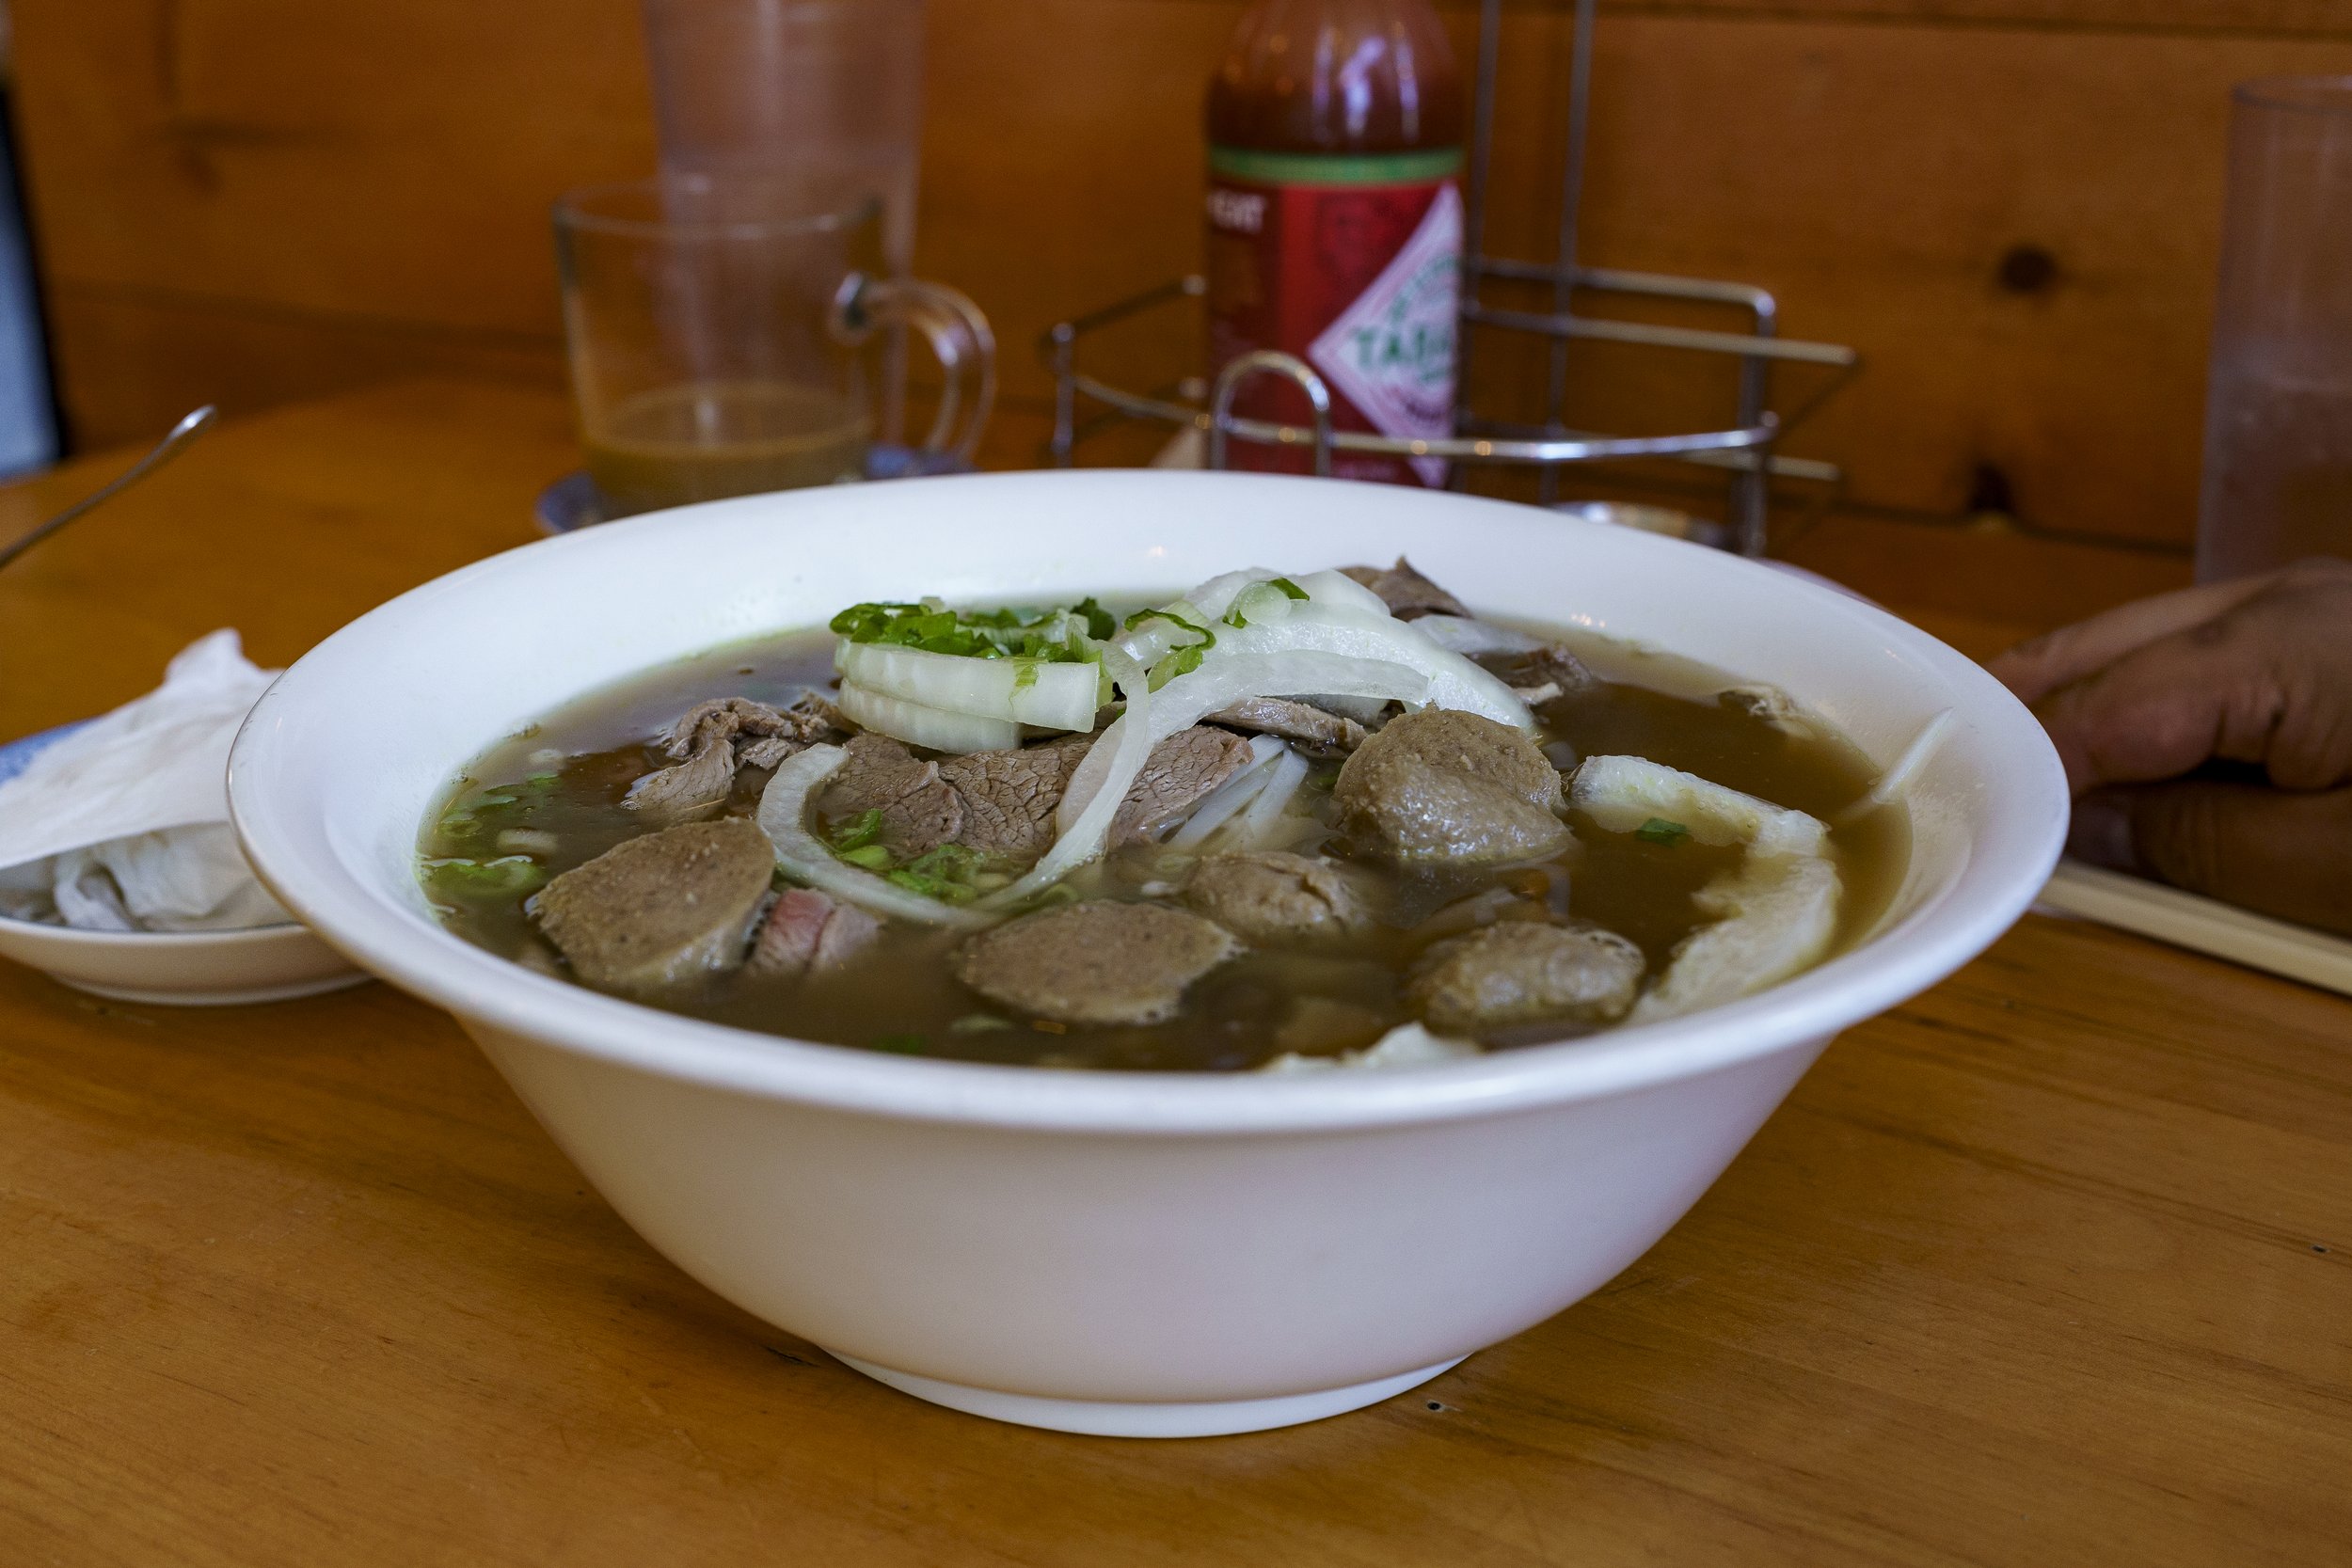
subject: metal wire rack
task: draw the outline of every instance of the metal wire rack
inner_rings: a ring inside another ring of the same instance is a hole
[[[1144,420],[1202,432],[1210,467],[1222,467],[1231,440],[1308,450],[1316,473],[1328,473],[1333,451],[1448,459],[1458,486],[1466,466],[1515,466],[1536,470],[1543,502],[1554,501],[1562,467],[1611,460],[1665,458],[1726,475],[1726,521],[1740,549],[1759,556],[1766,549],[1772,479],[1836,484],[1843,474],[1835,464],[1781,454],[1778,442],[1852,376],[1860,358],[1851,347],[1780,338],[1778,302],[1768,290],[1745,284],[1581,265],[1576,259],[1587,136],[1596,0],[1576,0],[1558,241],[1553,261],[1538,262],[1489,256],[1486,233],[1502,28],[1502,0],[1482,0],[1456,355],[1455,436],[1420,441],[1332,428],[1330,388],[1313,368],[1295,356],[1266,350],[1237,357],[1209,384],[1191,377],[1159,392],[1134,392],[1079,369],[1082,341],[1119,323],[1204,297],[1205,279],[1189,275],[1052,326],[1040,349],[1057,382],[1052,461],[1071,467],[1080,440],[1106,420]],[[1729,428],[1651,436],[1611,436],[1565,425],[1571,343],[1582,340],[1736,359],[1736,419]],[[1484,417],[1465,401],[1474,328],[1535,336],[1547,344],[1546,397],[1541,421],[1515,422]],[[1719,331],[1581,314],[1579,294],[1694,302],[1744,311],[1746,331]],[[1314,415],[1311,425],[1293,425],[1236,417],[1232,405],[1244,382],[1269,373],[1299,385]],[[1804,404],[1785,417],[1771,411],[1772,372],[1786,363],[1823,367],[1831,376]],[[1486,301],[1488,282],[1551,285],[1551,310],[1498,309]],[[1081,423],[1082,402],[1104,411]]]

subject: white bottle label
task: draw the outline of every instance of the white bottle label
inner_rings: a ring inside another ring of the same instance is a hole
[[[1450,182],[1441,187],[1417,230],[1375,279],[1309,347],[1310,362],[1385,435],[1399,439],[1440,439],[1452,435],[1463,207],[1457,189]],[[1444,483],[1446,460],[1426,456],[1408,459],[1425,484],[1435,487]]]

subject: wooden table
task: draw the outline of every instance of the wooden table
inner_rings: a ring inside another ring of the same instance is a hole
[[[1843,1037],[1680,1227],[1597,1296],[1388,1405],[1280,1433],[1166,1444],[1086,1439],[996,1425],[909,1401],[713,1298],[649,1251],[596,1199],[448,1019],[381,986],[276,1007],[179,1010],[103,1003],[0,964],[0,1562],[183,1564],[2342,1564],[2352,1560],[2352,1003],[2084,926],[2032,918],[1948,984]],[[532,493],[574,460],[562,404],[539,393],[448,383],[379,390],[230,426],[143,489],[0,576],[0,736],[96,712],[151,686],[169,653],[215,625],[242,626],[257,657],[278,662],[389,594],[529,534]],[[94,480],[96,463],[0,497],[0,539]],[[1981,646],[2006,634],[1946,608],[1928,622]],[[1913,549],[1923,581],[1951,582],[1954,544]],[[2095,578],[2108,592],[2153,569],[2125,559]],[[1905,602],[1881,540],[1876,591]],[[1989,556],[1988,582],[2016,575],[2014,546]]]

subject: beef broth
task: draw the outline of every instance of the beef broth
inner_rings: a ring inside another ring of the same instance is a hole
[[[1709,919],[1700,895],[1738,870],[1743,851],[1677,831],[1609,832],[1570,809],[1565,848],[1537,833],[1539,860],[1421,860],[1381,851],[1394,821],[1333,800],[1343,765],[1363,738],[1348,721],[1313,721],[1296,748],[1309,770],[1292,842],[1251,849],[1187,893],[1195,858],[1136,834],[1166,832],[1249,758],[1247,730],[1300,728],[1270,705],[1187,743],[1182,799],[1123,816],[1120,845],[1057,888],[1059,906],[1101,898],[1162,905],[1184,936],[1228,910],[1238,956],[1200,936],[1169,976],[1135,974],[1147,1004],[1052,1017],[1055,977],[993,980],[975,969],[988,955],[972,932],[857,918],[831,924],[822,895],[777,892],[748,913],[759,961],[642,986],[606,982],[597,988],[699,1019],[802,1039],[978,1062],[1096,1069],[1238,1071],[1291,1054],[1321,1058],[1365,1048],[1420,1013],[1498,1050],[1586,1033],[1624,1014],[1633,950],[1654,976]],[[832,687],[833,637],[812,630],[683,660],[580,699],[485,752],[429,817],[420,843],[422,884],[450,929],[497,954],[591,985],[549,942],[534,901],[550,881],[627,843],[673,825],[628,803],[632,785],[695,754],[675,727],[698,705],[738,697],[779,710]],[[1710,671],[1579,634],[1530,628],[1570,647],[1595,678],[1542,682],[1494,664],[1505,680],[1537,695],[1535,744],[1556,768],[1599,754],[1645,757],[1828,823],[1827,854],[1845,882],[1833,953],[1872,927],[1899,883],[1910,838],[1900,806],[1840,820],[1873,781],[1868,763],[1841,738]],[[1050,837],[1051,812],[988,803],[1012,786],[1058,785],[1067,766],[1016,767],[984,753],[969,762],[922,756],[908,786],[936,790],[993,845],[1016,844],[1033,857]],[[754,816],[770,771],[747,760],[714,804],[709,781],[697,781],[687,803],[705,821]],[[1519,752],[1477,784],[1510,811],[1547,816]],[[1515,921],[1588,933],[1579,941],[1478,935]],[[1422,723],[1456,751],[1486,740]],[[1504,999],[1484,1024],[1472,1003],[1488,990]],[[1502,960],[1550,967],[1489,977]],[[1025,956],[1018,931],[987,945]],[[1160,1018],[1168,984],[1183,1002]],[[1532,1024],[1511,1009],[1549,1007]],[[1403,732],[1378,752],[1406,754]]]

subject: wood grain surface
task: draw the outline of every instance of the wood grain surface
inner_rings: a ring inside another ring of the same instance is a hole
[[[2192,526],[2229,87],[2260,74],[2352,71],[2352,14],[2337,0],[1645,0],[1604,8],[1584,251],[1593,262],[1759,282],[1782,294],[1788,332],[1857,345],[1868,368],[1790,448],[1847,464],[1849,514],[1921,517],[2004,510],[2048,528],[2180,545]],[[628,0],[384,0],[359,7],[278,0],[17,0],[20,119],[65,396],[75,427],[93,442],[130,440],[206,399],[251,408],[418,371],[559,379],[558,327],[546,209],[564,186],[649,172],[654,153],[634,6]],[[1045,388],[1028,348],[1047,324],[1186,270],[1198,261],[1201,87],[1238,11],[1238,0],[932,0],[919,265],[973,292],[999,325],[1015,407]],[[1549,255],[1567,38],[1565,0],[1511,0],[1495,188],[1497,248],[1538,260]],[[1593,347],[1577,356],[1576,417],[1597,426],[1645,434],[1726,420],[1732,385],[1660,353]],[[1200,335],[1181,318],[1118,346],[1104,367],[1142,385],[1191,369]],[[1481,357],[1480,405],[1501,415],[1528,409],[1539,356],[1494,350]],[[1475,6],[1448,0],[1464,40]],[[1786,376],[1784,407],[1809,389]]]
[[[2082,925],[2032,917],[1949,983],[1842,1037],[1682,1226],[1593,1299],[1387,1405],[1286,1433],[1157,1445],[1032,1433],[932,1408],[877,1386],[711,1297],[640,1243],[581,1181],[450,1020],[381,986],[264,1008],[180,1010],[99,1002],[0,965],[0,1562],[146,1565],[907,1563],[1408,1565],[2341,1564],[2352,1527],[2352,1003]],[[241,626],[259,657],[279,661],[389,593],[528,535],[529,497],[570,454],[562,404],[547,393],[452,383],[393,388],[229,425],[152,483],[0,575],[0,736],[89,713],[148,688],[169,652],[215,625]],[[1921,616],[1979,652],[2050,619],[2048,603],[2000,599],[2001,559],[2031,543],[1935,531],[1920,576],[1946,578],[1972,538],[1994,550],[1978,613]],[[0,495],[0,539],[98,477],[95,463]],[[2083,610],[2118,579],[2076,571]],[[1881,595],[1901,602],[1897,563],[1881,560]]]

